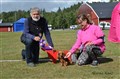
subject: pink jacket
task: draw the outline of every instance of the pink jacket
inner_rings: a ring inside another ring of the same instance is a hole
[[[100,27],[95,25],[87,25],[87,28],[86,29],[78,30],[77,37],[76,41],[72,48],[70,50],[71,53],[74,53],[80,46],[85,44],[86,42],[90,41],[94,44],[100,47],[100,48],[103,53],[105,50],[105,46],[103,42],[105,41],[99,37],[104,37],[104,34]]]

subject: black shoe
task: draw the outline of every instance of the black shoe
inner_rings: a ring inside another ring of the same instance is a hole
[[[40,64],[40,62],[35,62],[35,64]]]
[[[33,63],[35,64],[39,64],[41,62],[38,61],[36,62]]]
[[[26,50],[24,48],[21,53],[22,55],[22,60],[26,61],[25,60],[25,56]]]
[[[93,66],[97,66],[99,64],[97,60],[93,60],[91,64]]]
[[[31,67],[35,67],[35,64],[31,62],[26,64],[28,65],[27,66]]]

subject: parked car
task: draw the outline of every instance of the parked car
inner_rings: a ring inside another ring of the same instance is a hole
[[[51,32],[52,28],[52,25],[48,25],[48,28]]]
[[[110,23],[105,21],[101,21],[99,24],[99,25],[103,30],[111,28],[110,27]]]
[[[70,29],[74,29],[73,30],[77,28],[79,26],[75,25],[71,25],[70,28]]]

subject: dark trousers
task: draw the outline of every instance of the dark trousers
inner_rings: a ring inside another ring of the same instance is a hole
[[[37,63],[39,59],[39,42],[35,41],[30,38],[25,34],[24,33],[21,37],[21,41],[25,46],[25,52],[21,55],[24,55],[27,63],[34,62],[32,63]]]
[[[95,45],[90,45],[85,47],[84,49],[82,49],[82,51],[80,50],[80,52],[79,53],[77,53],[77,55],[76,54],[73,54],[71,55],[71,59],[73,62],[79,63],[79,62],[83,64],[91,63],[93,60],[97,60],[97,57],[102,55],[101,49],[98,46],[95,46]],[[82,62],[81,62],[82,61]]]
[[[90,45],[86,47],[84,52],[87,52],[90,59],[93,60],[97,60],[97,57],[102,55],[101,49],[97,46],[93,45]]]

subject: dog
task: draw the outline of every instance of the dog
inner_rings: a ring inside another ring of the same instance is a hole
[[[72,62],[72,61],[67,58],[63,58],[65,57],[65,53],[63,51],[59,51],[58,54],[58,58],[61,64],[61,66],[67,66],[73,63]]]

